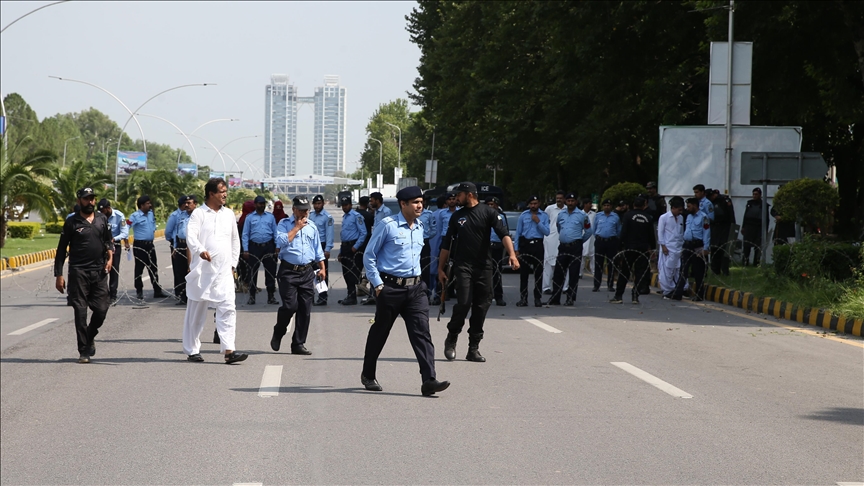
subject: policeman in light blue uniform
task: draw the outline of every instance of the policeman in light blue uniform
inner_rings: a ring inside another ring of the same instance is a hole
[[[350,197],[345,196],[340,199],[340,205],[343,211],[343,217],[340,235],[341,242],[339,258],[343,271],[343,275],[347,288],[347,297],[337,302],[343,305],[357,305],[356,286],[359,281],[360,269],[360,254],[357,253],[359,248],[366,241],[367,231],[363,216],[353,209]]]
[[[454,214],[457,209],[457,200],[455,192],[451,192],[438,197],[438,205],[443,205],[443,207],[434,212],[433,220],[435,221],[436,230],[436,236],[431,239],[430,243],[432,263],[430,269],[432,284],[431,290],[434,296],[431,305],[439,305],[440,303],[437,280],[438,268],[438,258],[441,248],[441,244],[448,228],[450,217]]]
[[[119,279],[119,270],[122,259],[122,249],[121,244],[125,242],[126,249],[129,250],[128,235],[129,231],[124,214],[117,210],[112,209],[108,200],[103,198],[98,203],[97,208],[107,219],[112,233],[114,246],[112,269],[109,279],[109,297],[112,303],[116,304],[117,298],[117,291]]]
[[[134,282],[137,299],[143,299],[143,282],[142,277],[145,266],[148,271],[154,291],[154,298],[163,298],[167,297],[158,282],[158,265],[154,243],[154,237],[156,229],[156,223],[151,201],[149,195],[142,195],[136,201],[138,210],[133,213],[129,219],[133,236],[133,255],[135,259],[134,276]]]
[[[182,202],[180,205],[183,210],[176,218],[173,242],[172,261],[172,268],[174,277],[175,285],[174,291],[179,300],[176,305],[185,305],[187,302],[185,277],[189,266],[187,251],[188,248],[186,240],[187,236],[187,226],[192,213],[197,208],[197,197],[194,195],[188,195],[180,198],[177,202]]]
[[[689,198],[687,202],[687,210],[689,214],[685,223],[681,270],[672,299],[677,300],[682,300],[688,276],[692,275],[695,281],[693,301],[700,301],[704,299],[704,293],[703,282],[706,266],[705,258],[710,247],[710,220],[699,208],[700,202],[697,198]]]
[[[506,302],[503,297],[503,289],[501,269],[501,265],[504,260],[504,248],[500,238],[495,231],[492,231],[490,237],[490,257],[494,263],[493,270],[493,297],[497,306],[506,306]],[[509,232],[509,225],[506,216],[500,209],[500,201],[497,197],[489,196],[484,200],[487,205],[498,211],[498,217],[505,229]]]
[[[277,247],[275,242],[276,234],[276,222],[272,213],[266,211],[267,202],[265,198],[259,195],[254,199],[255,211],[247,215],[242,230],[241,241],[243,254],[243,258],[249,261],[249,298],[246,305],[254,305],[256,301],[258,274],[259,267],[263,265],[265,272],[265,284],[268,295],[268,304],[276,304],[280,303],[275,299],[276,251]]]
[[[313,209],[310,213],[309,217],[315,224],[319,232],[319,236],[324,254],[324,262],[327,273],[325,277],[325,283],[329,286],[329,259],[334,243],[334,219],[324,208],[324,199],[322,195],[317,195],[312,199]],[[327,305],[328,295],[326,291],[319,294],[318,300],[313,303],[314,306]]]
[[[405,322],[409,339],[420,367],[422,394],[426,397],[449,387],[449,382],[439,382],[436,378],[434,359],[434,348],[430,335],[426,286],[421,277],[421,254],[425,243],[424,226],[419,219],[423,211],[422,190],[415,185],[401,190],[396,194],[402,211],[383,219],[375,225],[363,258],[366,274],[375,291],[376,299],[376,310],[374,322],[370,328],[366,343],[361,382],[368,391],[382,391],[376,376],[377,360],[385,344],[396,318],[401,315]]]
[[[276,244],[280,250],[279,256],[280,262],[278,274],[279,288],[282,304],[278,309],[277,320],[271,340],[271,348],[275,351],[279,351],[282,338],[286,333],[292,317],[295,317],[295,329],[292,337],[291,354],[310,355],[311,353],[305,346],[309,326],[314,290],[315,281],[326,277],[323,252],[320,242],[318,229],[309,219],[310,204],[306,196],[298,196],[293,199],[292,216],[282,219],[277,227]],[[316,278],[315,269],[319,272]]]
[[[613,259],[619,250],[620,242],[621,222],[618,214],[612,211],[612,199],[607,199],[602,202],[602,212],[596,213],[594,222],[595,252],[593,292],[599,291],[602,281],[604,266],[608,266],[607,287],[609,291],[614,291],[613,280]]]
[[[698,209],[709,219],[709,223],[714,220],[714,205],[707,197],[707,192],[704,185],[698,184],[693,187],[695,197],[698,201]]]
[[[559,234],[559,249],[553,279],[553,292],[549,305],[560,305],[560,300],[565,279],[565,271],[569,277],[570,284],[567,290],[565,305],[573,305],[577,294],[578,286],[578,272],[582,265],[583,243],[590,238],[594,231],[590,223],[589,216],[577,207],[578,199],[576,194],[571,192],[565,195],[565,209],[559,212],[556,223]]]
[[[383,204],[383,195],[379,192],[374,192],[369,195],[369,208],[373,210],[374,224],[376,224],[386,217],[390,216],[393,212],[388,207]]]
[[[185,205],[187,198],[185,195],[178,198],[178,208],[170,214],[166,222],[164,234],[166,241],[168,241],[173,254],[177,221],[181,213],[185,213]],[[175,290],[176,288],[176,281],[175,283]]]
[[[418,219],[422,223],[424,230],[424,245],[420,260],[421,268],[421,277],[427,286],[427,297],[431,295],[430,272],[432,258],[431,257],[431,241],[437,234],[437,227],[434,216],[434,212],[424,206],[423,212]]]
[[[527,201],[529,209],[521,213],[518,219],[514,241],[514,249],[521,262],[520,271],[520,299],[516,306],[523,307],[528,305],[528,276],[533,273],[534,281],[534,307],[542,307],[542,276],[544,261],[544,252],[543,237],[550,235],[550,223],[548,214],[539,209],[539,196],[531,195]]]

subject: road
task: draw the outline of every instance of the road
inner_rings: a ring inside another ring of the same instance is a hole
[[[610,305],[607,292],[591,293],[588,280],[580,281],[576,307],[517,308],[518,276],[504,275],[508,307],[491,307],[481,348],[487,363],[465,362],[467,336],[462,335],[454,362],[443,359],[446,317],[435,321],[437,310],[430,310],[438,379],[452,381],[452,387],[432,398],[421,397],[418,367],[399,319],[380,360],[378,376],[384,392],[366,392],[358,382],[372,307],[335,305],[345,292],[338,263],[331,262],[331,305],[314,309],[307,347],[315,354],[305,357],[270,351],[269,342],[277,306],[263,304],[248,307],[239,295],[237,347],[251,356],[235,367],[222,364],[218,346],[209,343],[213,327],[204,328],[203,363],[187,363],[180,344],[184,308],[170,300],[155,302],[147,284],[143,306],[124,298],[108,313],[92,364],[78,365],[71,310],[54,287],[50,266],[0,279],[2,349],[0,370],[0,483],[5,484],[504,484],[833,484],[864,481],[864,340],[834,336],[713,305],[662,301],[656,294],[643,297],[642,304]],[[167,243],[156,244],[164,282],[171,282]],[[132,265],[123,258],[121,288],[131,293]],[[47,319],[58,319],[17,336],[9,334]]]

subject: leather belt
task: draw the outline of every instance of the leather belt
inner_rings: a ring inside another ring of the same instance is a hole
[[[177,244],[180,245],[186,245],[186,239],[177,238]]]
[[[295,265],[288,262],[282,259],[282,265],[286,267],[287,269],[292,270],[298,272],[302,272],[313,269],[314,263],[310,263],[303,265]]]
[[[595,239],[598,241],[609,241],[616,240],[619,238],[617,237],[600,237],[595,235]]]
[[[342,241],[341,243],[342,245],[346,245],[353,246],[356,242],[358,240],[351,240],[347,241]]]
[[[581,243],[582,243],[582,240],[575,240],[575,241],[567,243],[560,243],[560,245],[567,247],[575,246],[576,244]]]
[[[384,282],[392,283],[398,286],[405,287],[417,285],[421,282],[421,276],[405,277],[398,277],[384,273],[381,273],[380,276]]]
[[[544,241],[543,240],[542,238],[529,239],[525,238],[525,243],[530,244],[534,244],[540,242]]]
[[[274,243],[274,240],[270,240],[270,241],[264,243],[260,243],[252,241],[248,242],[251,244],[249,245],[262,246],[266,246],[270,245]]]

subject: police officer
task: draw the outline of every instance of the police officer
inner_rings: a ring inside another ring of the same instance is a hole
[[[59,240],[54,263],[55,287],[61,294],[67,289],[63,276],[63,268],[67,255],[67,245],[69,249],[68,294],[68,302],[74,311],[79,358],[78,363],[88,363],[95,352],[94,338],[104,322],[110,304],[108,278],[112,265],[114,247],[112,232],[106,217],[101,213],[95,211],[95,194],[92,188],[87,187],[77,191],[78,202],[81,211],[66,220]],[[91,322],[87,325],[87,310],[88,306],[92,310]]]
[[[371,237],[372,228],[375,221],[375,210],[371,209],[370,202],[371,198],[368,196],[363,196],[359,198],[357,212],[363,217],[366,228],[366,237],[355,256],[355,261],[354,263],[358,273],[358,283],[362,281],[365,273],[362,262],[362,254],[365,250],[369,237]],[[361,301],[361,305],[375,305],[374,297],[370,293],[368,297]]]
[[[326,276],[323,252],[319,238],[319,232],[316,226],[309,221],[310,203],[304,195],[293,198],[292,215],[280,221],[277,229],[276,244],[280,249],[279,257],[280,261],[278,277],[280,295],[283,301],[277,312],[277,320],[270,343],[273,351],[279,351],[282,338],[286,333],[292,317],[295,317],[295,329],[292,337],[291,354],[308,355],[312,354],[305,346],[309,326],[314,290],[315,280],[323,280]]]
[[[618,268],[619,274],[616,292],[610,303],[619,304],[623,302],[622,298],[631,272],[632,267],[635,272],[634,282],[632,292],[632,303],[639,304],[639,289],[643,281],[649,278],[650,260],[650,252],[655,249],[654,222],[652,217],[646,210],[647,202],[645,198],[639,196],[634,199],[634,209],[624,215],[620,238],[623,251],[622,265]]]
[[[431,249],[431,241],[437,234],[437,228],[434,217],[434,212],[424,205],[423,211],[417,219],[422,223],[424,230],[424,245],[420,256],[421,274],[422,281],[427,285],[426,291],[427,297],[431,296],[430,285]]]
[[[463,207],[452,214],[439,257],[438,276],[442,289],[446,289],[448,277],[444,269],[452,253],[454,262],[452,276],[456,292],[457,303],[453,307],[451,319],[447,326],[448,330],[444,353],[448,360],[455,360],[455,350],[458,336],[464,326],[467,315],[471,312],[468,331],[469,347],[466,360],[484,363],[485,359],[479,352],[479,343],[483,337],[483,326],[486,314],[491,303],[492,262],[489,256],[490,230],[497,233],[509,255],[509,262],[515,271],[520,268],[509,233],[504,227],[496,210],[484,204],[479,204],[476,185],[470,182],[462,182],[456,188],[458,204]]]
[[[605,199],[602,203],[602,211],[595,216],[594,228],[595,246],[595,252],[593,292],[598,292],[602,283],[604,266],[607,267],[607,287],[609,291],[613,291],[613,261],[619,250],[620,240],[620,217],[612,211],[612,199]]]
[[[732,201],[727,197],[721,196],[718,190],[714,189],[708,196],[714,206],[714,219],[711,223],[711,242],[710,259],[712,272],[717,275],[729,275],[729,267],[730,263],[728,242],[731,230],[731,226],[734,222],[734,209],[732,205]]]
[[[156,229],[155,215],[152,209],[152,203],[148,195],[142,195],[137,200],[138,210],[130,215],[131,228],[133,235],[133,255],[135,259],[134,274],[134,284],[136,291],[136,296],[139,300],[143,300],[143,282],[142,277],[145,266],[148,271],[154,291],[154,298],[167,298],[158,281],[158,273],[157,260],[154,243],[154,237]]]
[[[542,307],[542,276],[544,261],[543,237],[550,235],[550,224],[548,215],[539,209],[539,196],[533,195],[527,199],[528,209],[522,212],[518,218],[515,236],[514,247],[517,256],[520,260],[520,299],[517,303],[516,307],[524,307],[528,305],[528,276],[533,273],[534,287],[534,307]]]
[[[268,295],[267,304],[276,304],[280,303],[275,299],[275,284],[277,247],[275,242],[276,236],[276,222],[272,213],[266,211],[267,200],[259,195],[254,199],[255,211],[247,215],[243,226],[241,238],[243,259],[249,262],[249,298],[246,305],[254,305],[256,301],[258,274],[259,266],[263,265],[265,272],[265,284]]]
[[[455,192],[451,192],[439,197],[439,204],[440,206],[443,198],[444,206],[435,212],[435,222],[438,234],[431,246],[431,251],[434,271],[436,278],[435,292],[433,292],[433,299],[430,305],[439,305],[441,297],[440,294],[441,289],[437,285],[438,266],[440,251],[443,247],[442,242],[445,238],[450,219],[457,209],[457,197]]]
[[[645,197],[647,204],[645,211],[650,215],[651,215],[655,224],[659,221],[659,217],[667,212],[667,204],[664,197],[659,195],[657,192],[657,186],[655,182],[648,182],[646,185],[646,193]]]
[[[752,248],[754,253],[753,266],[759,266],[761,254],[762,236],[762,189],[757,187],[752,192],[753,199],[747,201],[742,223],[741,232],[743,239],[743,266],[749,265],[749,257]]]
[[[490,237],[490,256],[493,262],[493,297],[497,306],[507,306],[503,296],[503,290],[501,268],[503,257],[504,247],[499,237],[496,232],[492,231]],[[498,211],[498,216],[505,228],[509,232],[509,228],[507,219],[500,207],[500,202],[498,198],[493,196],[488,196],[485,201],[487,205]]]
[[[564,282],[565,274],[569,275],[570,284],[567,291],[565,305],[573,305],[578,289],[578,272],[582,265],[582,252],[584,242],[594,233],[587,215],[577,207],[578,201],[577,194],[571,192],[565,195],[565,209],[559,212],[556,223],[559,235],[559,245],[555,271],[553,279],[553,293],[548,305],[560,305]]]
[[[329,259],[334,243],[334,220],[330,214],[324,208],[324,199],[322,195],[315,195],[312,200],[313,210],[308,216],[315,224],[319,232],[319,238],[321,243],[324,256],[324,263],[326,272],[325,277],[325,282],[329,289]],[[317,300],[313,304],[314,306],[327,305],[328,295],[327,291],[320,293]]]
[[[113,210],[108,200],[104,198],[98,202],[97,208],[107,219],[110,228],[112,233],[114,248],[113,247],[112,269],[109,279],[109,299],[115,305],[117,301],[117,292],[119,280],[119,273],[122,251],[121,243],[125,244],[126,250],[129,251],[130,247],[128,240],[128,235],[129,231],[124,214],[118,210]]]
[[[183,205],[184,211],[177,218],[175,229],[172,256],[172,268],[174,275],[175,282],[179,281],[179,285],[175,287],[175,292],[179,299],[176,305],[185,305],[188,301],[186,293],[186,282],[185,277],[189,270],[189,259],[187,241],[187,230],[189,219],[194,210],[197,208],[197,197],[193,195],[187,195]]]
[[[181,282],[185,285],[185,267],[184,265],[180,274],[175,263],[176,253],[175,249],[176,229],[179,218],[181,214],[186,214],[186,204],[188,197],[184,195],[178,198],[178,208],[170,214],[166,222],[164,233],[165,238],[169,243],[174,281],[173,292],[176,298],[181,299]]]
[[[361,382],[368,391],[382,391],[376,377],[377,360],[385,344],[397,316],[404,318],[409,339],[420,367],[422,395],[429,396],[449,388],[450,382],[436,380],[434,360],[434,349],[430,334],[426,286],[421,277],[420,256],[426,240],[423,225],[419,218],[423,211],[422,191],[418,186],[405,187],[396,194],[402,211],[377,221],[363,258],[366,274],[375,293],[376,303],[375,319],[369,331],[366,344]]]
[[[341,265],[347,289],[347,297],[337,302],[343,305],[357,305],[356,286],[359,281],[359,269],[357,265],[357,257],[360,247],[365,243],[367,232],[364,217],[352,208],[351,197],[343,196],[340,200],[340,205],[343,211],[343,216],[340,234],[341,245],[338,258]]]
[[[707,197],[707,192],[705,186],[702,184],[698,184],[693,187],[694,196],[698,201],[699,210],[708,218],[709,222],[714,220],[714,206]]]
[[[681,270],[672,299],[677,300],[682,300],[685,286],[689,273],[693,276],[695,283],[693,289],[695,294],[692,300],[697,301],[702,301],[704,297],[703,281],[705,272],[705,259],[708,255],[708,248],[710,248],[710,222],[708,218],[699,208],[700,201],[696,198],[689,198],[687,202],[687,210],[688,216],[685,223]]]
[[[383,195],[379,192],[374,192],[370,194],[368,206],[373,215],[373,224],[376,224],[386,217],[392,215],[392,210],[383,204]]]

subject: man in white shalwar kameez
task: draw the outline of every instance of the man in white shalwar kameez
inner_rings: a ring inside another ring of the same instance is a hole
[[[545,213],[549,216],[550,226],[550,234],[544,238],[544,268],[542,282],[542,286],[544,293],[551,294],[553,276],[558,254],[559,238],[556,222],[558,213],[565,208],[564,191],[557,191],[555,198],[555,204],[548,205],[545,209]],[[569,281],[569,274],[565,276],[565,292]]]
[[[658,280],[664,298],[674,292],[680,269],[683,246],[683,234],[684,230],[682,213],[684,209],[683,200],[679,197],[675,197],[670,200],[669,211],[660,216],[657,227],[658,235],[658,241],[661,251],[658,257]]]
[[[583,271],[588,272],[589,276],[593,276],[594,270],[593,266],[595,249],[594,243],[595,237],[593,233],[590,238],[583,243],[583,264],[581,269],[580,267],[579,275],[582,279]],[[596,229],[595,222],[596,211],[594,211],[592,201],[590,198],[582,198],[582,208],[588,217],[591,227]]]
[[[227,198],[227,185],[222,178],[209,179],[205,187],[205,204],[194,210],[187,224],[187,244],[191,259],[190,270],[186,277],[188,302],[184,319],[183,348],[188,360],[194,362],[204,361],[200,354],[200,335],[209,317],[208,308],[216,308],[216,329],[221,342],[220,347],[225,356],[225,362],[229,364],[245,360],[249,355],[235,352],[236,316],[233,270],[237,264],[240,252],[240,242],[234,212],[224,205]]]

